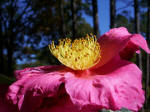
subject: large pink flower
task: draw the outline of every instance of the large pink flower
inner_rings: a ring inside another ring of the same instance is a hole
[[[67,67],[63,65],[53,66],[44,66],[29,68],[22,70],[15,71],[15,75],[18,80],[10,86],[8,92],[7,97],[13,104],[18,105],[19,110],[22,112],[96,112],[103,108],[115,110],[121,109],[122,107],[127,108],[133,111],[138,111],[142,106],[145,100],[141,82],[142,73],[140,69],[133,63],[128,61],[132,57],[135,52],[139,50],[139,47],[150,53],[150,51],[145,40],[141,35],[137,34],[130,34],[126,28],[121,27],[112,29],[108,32],[98,39],[100,46],[100,59],[95,66],[89,68],[84,70],[74,70]]]

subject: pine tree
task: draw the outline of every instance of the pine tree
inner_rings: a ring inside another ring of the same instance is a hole
[[[92,0],[93,14],[93,18],[94,32],[94,36],[95,34],[98,38],[99,36],[99,30],[98,17],[98,13],[97,4],[97,0]]]
[[[116,5],[116,0],[110,0],[110,28],[114,28],[115,26],[115,22],[116,12],[116,8],[115,3]]]

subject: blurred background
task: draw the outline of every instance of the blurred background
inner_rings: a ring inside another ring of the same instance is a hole
[[[26,67],[38,66],[43,65],[47,65],[60,64],[55,57],[53,57],[48,48],[48,44],[50,44],[52,40],[56,41],[60,38],[69,37],[73,39],[85,36],[86,34],[93,33],[99,37],[110,29],[110,28],[122,26],[126,27],[130,33],[141,33],[150,44],[150,0],[42,0],[0,0],[0,83],[12,83],[15,79],[13,78],[13,74],[14,70],[18,69],[22,69]],[[148,108],[148,104],[150,106],[149,98],[150,94],[149,77],[150,72],[149,67],[150,69],[150,57],[146,53],[142,51],[140,55],[134,57],[133,61],[138,65],[143,72],[143,87],[146,91],[146,98],[145,107],[141,110],[149,112]]]

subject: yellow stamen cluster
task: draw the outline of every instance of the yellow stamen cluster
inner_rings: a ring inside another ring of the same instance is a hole
[[[97,41],[96,36],[92,35],[88,35],[84,38],[77,39],[72,42],[71,39],[67,38],[59,40],[59,44],[57,45],[54,44],[54,40],[49,46],[49,48],[51,52],[60,62],[68,67],[73,69],[76,70],[84,70],[89,68],[93,66],[99,62],[100,58],[100,46],[98,42]]]

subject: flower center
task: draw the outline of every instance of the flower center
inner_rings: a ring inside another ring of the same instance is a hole
[[[72,69],[77,70],[84,70],[89,68],[93,66],[99,62],[100,58],[100,46],[98,42],[97,41],[96,36],[92,35],[88,35],[84,38],[77,39],[72,42],[71,39],[67,38],[59,40],[59,44],[57,45],[54,44],[54,40],[49,46],[49,48],[52,54],[63,64]]]

